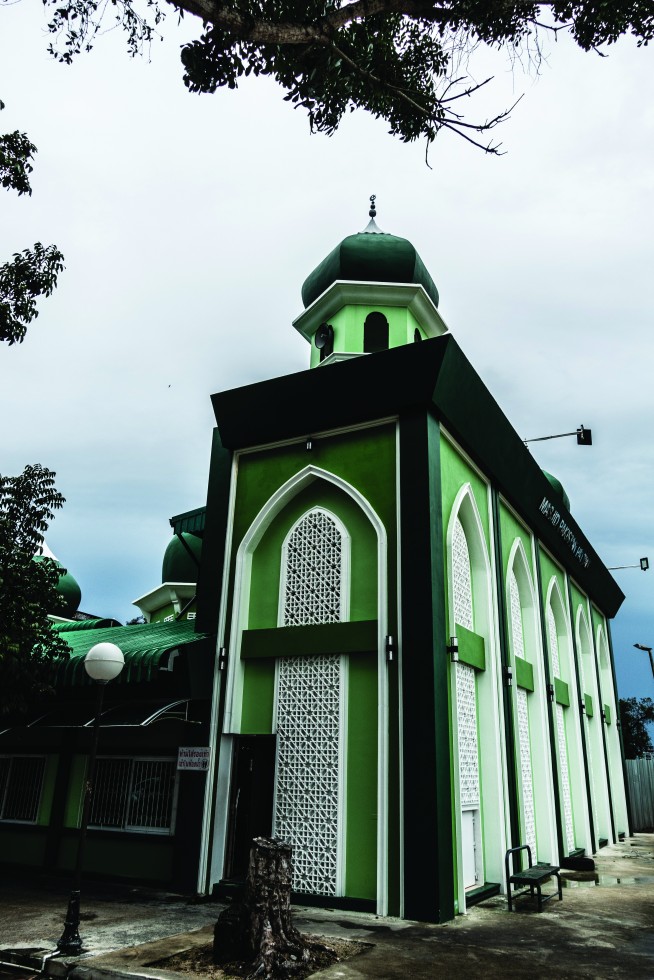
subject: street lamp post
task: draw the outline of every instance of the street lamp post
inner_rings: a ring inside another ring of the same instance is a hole
[[[634,643],[634,647],[643,651],[648,652],[649,656],[652,674],[654,678],[654,665],[653,648],[638,643]]]
[[[87,674],[97,685],[97,701],[93,729],[92,741],[85,784],[83,805],[73,885],[68,905],[64,929],[56,945],[59,952],[65,955],[79,955],[82,951],[82,941],[79,934],[81,883],[88,822],[90,814],[94,774],[105,685],[119,675],[124,665],[124,655],[117,645],[107,642],[101,642],[92,647],[85,657],[84,664]]]

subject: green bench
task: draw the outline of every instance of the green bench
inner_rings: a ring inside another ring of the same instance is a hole
[[[559,867],[541,863],[533,864],[530,845],[521,845],[521,846],[509,849],[505,856],[505,866],[507,886],[508,909],[512,911],[515,898],[525,896],[528,892],[532,897],[536,894],[538,902],[538,912],[542,911],[543,905],[551,899],[557,897],[562,901],[562,887]],[[515,871],[515,855],[525,850],[527,851],[529,866],[523,870]],[[556,877],[558,885],[557,891],[543,895],[541,889],[543,884],[552,877]],[[512,885],[522,886],[522,890],[512,894]],[[513,873],[511,873],[510,861],[512,863]]]

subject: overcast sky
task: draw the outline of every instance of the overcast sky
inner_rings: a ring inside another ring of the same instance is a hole
[[[66,257],[66,272],[21,346],[0,348],[1,470],[12,474],[37,461],[54,469],[67,502],[48,533],[48,545],[81,583],[83,610],[124,620],[138,613],[130,601],[160,583],[161,559],[170,534],[168,517],[205,503],[212,424],[210,393],[307,368],[309,349],[290,324],[302,308],[299,289],[305,277],[342,238],[365,227],[369,194],[377,194],[379,227],[413,241],[440,290],[440,313],[519,433],[528,437],[593,427],[594,447],[578,448],[573,438],[533,446],[538,463],[558,476],[571,498],[573,514],[607,566],[629,564],[648,554],[654,565],[652,323],[654,103],[650,99],[654,52],[624,41],[606,58],[584,54],[566,41],[553,45],[539,78],[512,71],[504,56],[475,62],[479,81],[492,69],[497,79],[478,103],[478,115],[497,113],[524,92],[522,101],[498,133],[508,154],[492,159],[447,133],[437,139],[426,168],[423,145],[405,146],[363,113],[348,115],[336,137],[310,136],[306,117],[283,102],[281,90],[266,80],[251,80],[236,91],[195,97],[183,87],[178,47],[197,27],[190,19],[180,31],[171,15],[149,59],[131,60],[117,31],[100,38],[94,51],[67,68],[49,58],[41,4],[22,2],[0,7],[0,131],[24,130],[39,148],[30,200],[5,192],[0,200],[0,260],[37,241],[57,244]],[[654,696],[648,656],[633,649],[634,641],[654,646],[653,573],[630,569],[615,574],[627,598],[612,628],[621,696]]]

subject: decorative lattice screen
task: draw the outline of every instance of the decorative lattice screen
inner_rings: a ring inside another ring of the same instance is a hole
[[[334,521],[325,513],[317,510],[306,515],[293,530],[286,544],[285,565],[284,613],[283,622],[285,626],[314,624],[336,622],[340,620],[342,572],[342,545],[341,534]]]
[[[277,769],[275,819],[275,835],[293,845],[293,887],[295,891],[335,896],[337,887],[337,855],[339,804],[339,748],[340,726],[340,658],[335,656],[280,658],[277,712]]]
[[[511,623],[513,647],[514,656],[525,658],[524,640],[523,633],[522,613],[518,584],[513,568],[510,573],[509,583],[510,599]]]
[[[461,805],[465,807],[478,806],[480,801],[479,768],[476,699],[476,682],[474,669],[460,662],[457,666],[456,677],[458,737],[459,770]]]
[[[336,896],[338,886],[339,788],[340,776],[339,745],[341,729],[341,658],[337,656],[279,658],[277,714],[277,767],[275,813],[275,834],[293,845],[293,889],[299,892]],[[338,622],[341,618],[343,544],[341,534],[334,520],[317,509],[305,516],[293,530],[286,544],[283,583],[283,623],[287,626]]]
[[[466,536],[461,523],[457,517],[454,524],[452,540],[453,590],[454,621],[472,631],[474,627],[470,557]]]
[[[550,604],[548,605],[547,612],[547,616],[551,658],[554,677],[561,677],[560,661],[558,641],[558,636],[554,614]]]
[[[533,860],[537,860],[536,836],[532,768],[529,728],[528,705],[528,694],[524,688],[517,688],[517,705],[522,796],[523,810],[523,830],[524,842],[530,846]]]
[[[475,669],[459,662],[456,666],[457,717],[459,768],[461,803],[463,807],[479,806],[480,798]],[[462,524],[457,517],[454,524],[452,540],[452,556],[453,576],[452,589],[455,622],[470,630],[474,629],[471,570],[468,544]]]
[[[565,717],[563,705],[557,704],[556,709],[557,731],[560,765],[561,787],[566,842],[569,854],[575,847],[574,828],[573,824],[571,790],[569,775],[568,759],[565,726]]]

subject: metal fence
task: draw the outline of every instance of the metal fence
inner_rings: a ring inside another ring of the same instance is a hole
[[[626,761],[628,789],[632,813],[632,831],[652,831],[654,827],[654,758],[641,758]]]

